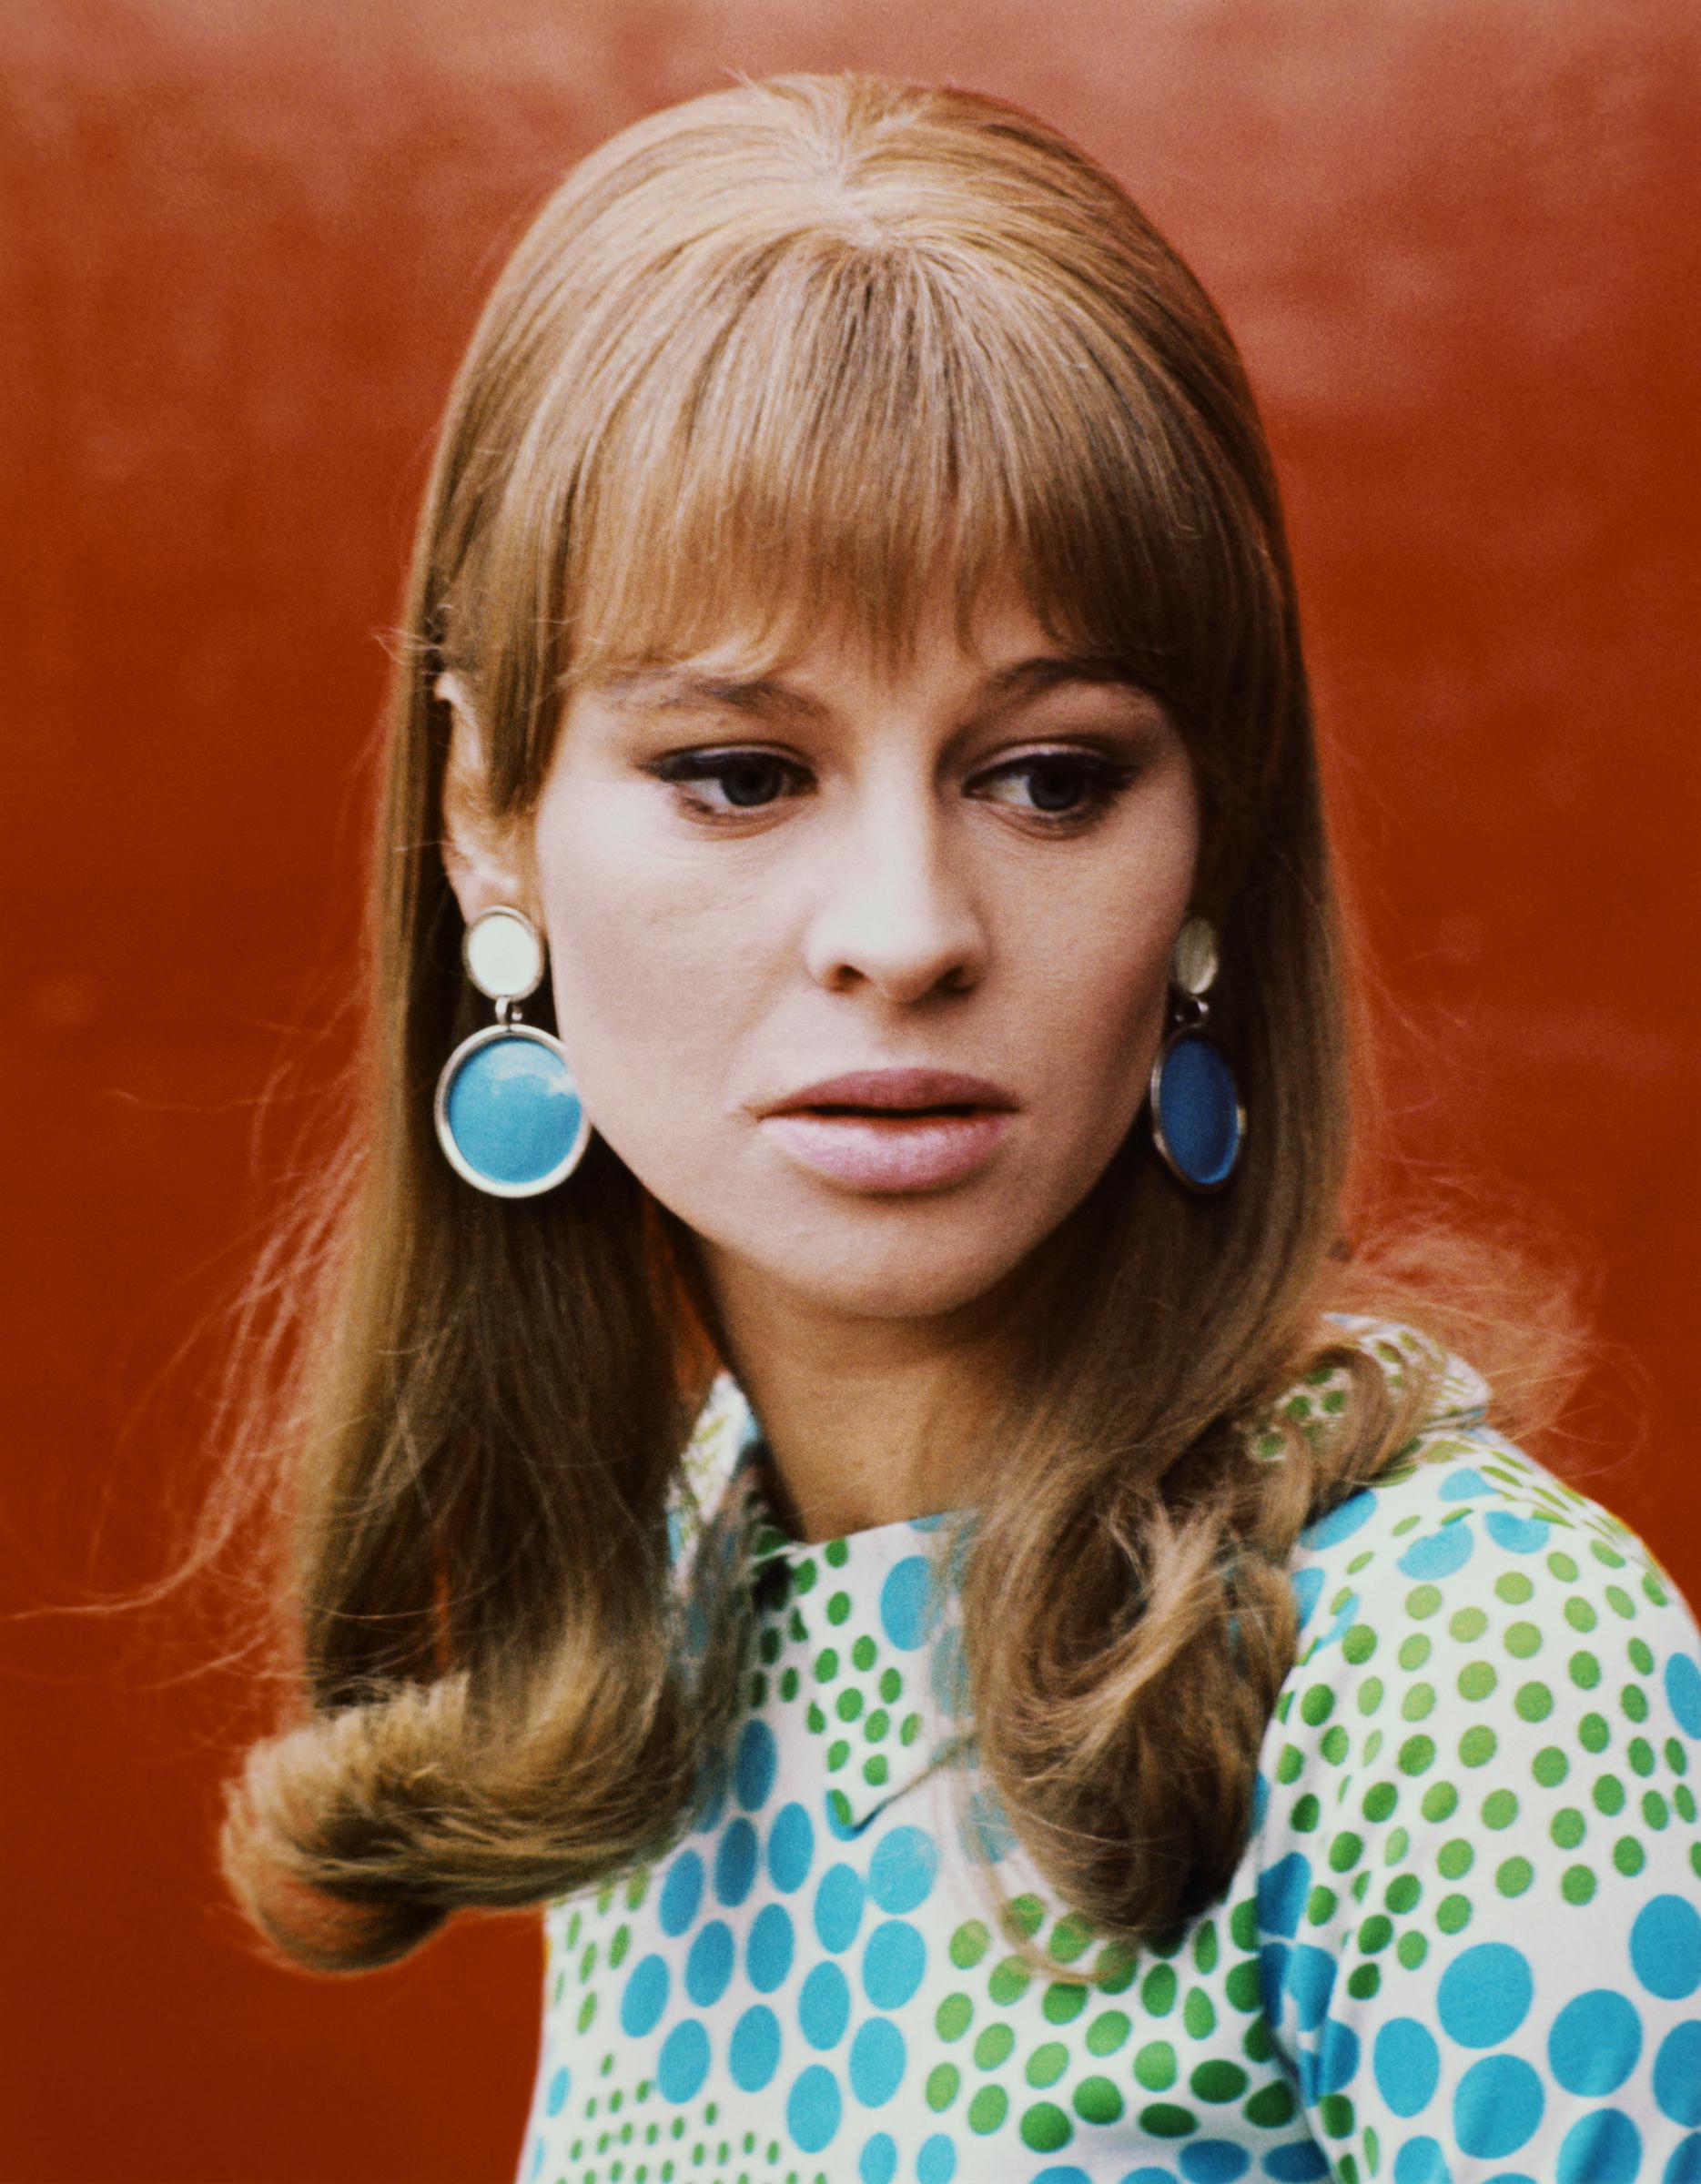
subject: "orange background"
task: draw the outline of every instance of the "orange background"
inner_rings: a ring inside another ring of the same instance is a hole
[[[1588,1482],[1701,1597],[1687,1411],[1697,1228],[1696,488],[1696,49],[1689,0],[1078,1],[1072,5],[651,0],[62,0],[0,15],[0,375],[12,420],[4,452],[6,945],[0,954],[8,1412],[0,1664],[5,1669],[4,2173],[8,2179],[505,2179],[517,2159],[539,2025],[536,1920],[462,1920],[412,1963],[360,1980],[319,1981],[262,1967],[219,1903],[210,1858],[219,1774],[262,1699],[238,1673],[172,1682],[214,1642],[204,1613],[76,1622],[18,1613],[87,1583],[139,1583],[206,1470],[208,1355],[174,1367],[177,1349],[235,1289],[295,1140],[313,1158],[316,1104],[338,1071],[370,753],[408,532],[449,379],[500,259],[566,164],[629,118],[743,71],[862,66],[1001,92],[1058,121],[1124,178],[1218,296],[1261,391],[1289,497],[1340,839],[1388,989],[1400,1002],[1395,1136],[1413,1161],[1446,1165],[1486,1217],[1534,1215],[1577,1268],[1607,1347],[1587,1395]],[[258,1103],[282,1053],[292,1075],[258,1137]]]

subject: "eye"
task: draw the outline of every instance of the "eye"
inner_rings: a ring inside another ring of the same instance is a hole
[[[734,817],[742,813],[762,811],[785,794],[787,784],[807,777],[801,767],[772,752],[753,750],[681,752],[661,760],[651,769],[658,778],[684,791],[684,801],[694,811],[716,818]],[[694,793],[704,784],[719,790],[719,797]]]
[[[1053,824],[1079,824],[1101,813],[1129,780],[1131,769],[1107,757],[1087,752],[1060,750],[1030,753],[1004,763],[977,777],[970,791],[986,800],[1008,804]]]

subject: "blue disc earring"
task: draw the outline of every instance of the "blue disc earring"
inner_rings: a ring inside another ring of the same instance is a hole
[[[1188,1188],[1201,1195],[1216,1192],[1227,1184],[1240,1158],[1245,1133],[1245,1114],[1232,1071],[1219,1047],[1202,1034],[1210,1011],[1205,996],[1220,968],[1215,930],[1208,919],[1191,916],[1183,924],[1175,945],[1171,970],[1173,994],[1172,1024],[1154,1059],[1149,1086],[1149,1119],[1154,1146],[1172,1173]]]
[[[532,922],[517,909],[501,905],[484,912],[467,926],[462,942],[462,962],[471,984],[496,1004],[497,1024],[467,1036],[451,1054],[438,1079],[433,1110],[439,1140],[451,1165],[471,1186],[498,1198],[535,1196],[559,1184],[578,1166],[591,1129],[562,1045],[552,1034],[521,1021],[517,1004],[535,990],[543,977],[545,949]]]

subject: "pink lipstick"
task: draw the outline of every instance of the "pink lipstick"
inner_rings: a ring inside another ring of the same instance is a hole
[[[1006,1135],[1017,1103],[1004,1088],[981,1078],[923,1068],[853,1071],[812,1084],[759,1110],[763,1125],[794,1158],[815,1172],[857,1189],[890,1192],[921,1191],[960,1181],[981,1168]]]

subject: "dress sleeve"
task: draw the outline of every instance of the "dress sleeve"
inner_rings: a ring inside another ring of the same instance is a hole
[[[1363,1525],[1380,1542],[1352,1553],[1355,1501],[1329,1521],[1342,1536],[1296,1582],[1314,1631],[1284,1689],[1263,1750],[1256,1878],[1260,1990],[1276,2048],[1286,2058],[1315,2140],[1342,2184],[1372,2178],[1415,2184],[1701,2184],[1701,1846],[1693,1774],[1701,1747],[1701,1642],[1692,1613],[1632,1532],[1569,1489],[1510,1504],[1493,1487],[1480,1471],[1461,1471],[1405,1522]]]

